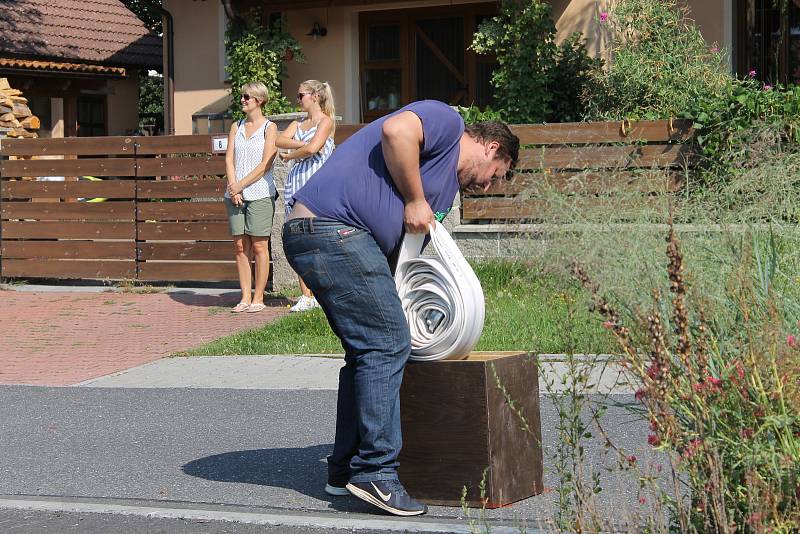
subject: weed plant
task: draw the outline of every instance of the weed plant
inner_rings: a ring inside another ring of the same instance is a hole
[[[633,314],[621,314],[600,292],[579,263],[573,266],[574,275],[593,295],[592,308],[602,315],[619,343],[624,365],[641,385],[636,394],[652,432],[647,439],[650,445],[669,454],[672,466],[686,490],[662,495],[672,526],[684,532],[796,531],[800,526],[800,372],[798,344],[793,334],[787,334],[791,324],[782,296],[771,283],[778,269],[775,260],[764,262],[754,249],[731,274],[726,287],[727,311],[712,305],[718,315],[726,312],[737,328],[718,329],[719,322],[707,317],[708,304],[701,294],[691,299],[683,267],[683,256],[674,229],[670,229],[667,250],[670,301],[654,290],[650,309],[637,308]],[[775,259],[778,254],[773,245],[769,252]]]

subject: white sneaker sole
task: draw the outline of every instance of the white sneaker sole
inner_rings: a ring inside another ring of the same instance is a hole
[[[352,484],[348,483],[346,487],[352,494],[366,502],[397,516],[412,516],[425,514],[426,510],[412,511],[396,509],[376,498],[368,492],[360,489]]]
[[[325,492],[330,495],[335,496],[347,496],[351,495],[350,491],[345,487],[337,487],[329,484],[325,484]]]

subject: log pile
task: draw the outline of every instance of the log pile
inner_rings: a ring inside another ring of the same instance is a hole
[[[38,137],[37,133],[28,130],[38,130],[40,127],[40,119],[33,115],[27,104],[28,100],[22,96],[22,92],[16,89],[11,88],[6,78],[0,78],[0,135],[4,134],[8,137],[14,137],[33,138]]]

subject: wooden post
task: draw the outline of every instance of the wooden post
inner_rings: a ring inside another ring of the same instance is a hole
[[[428,504],[460,506],[463,487],[467,487],[466,502],[471,506],[500,507],[543,492],[543,468],[537,363],[534,354],[514,352],[477,352],[460,361],[412,362],[407,365],[401,392],[402,429],[404,442],[400,457],[399,477],[411,495]],[[484,481],[485,493],[482,501],[479,486]],[[515,409],[510,408],[509,400],[513,401]]]

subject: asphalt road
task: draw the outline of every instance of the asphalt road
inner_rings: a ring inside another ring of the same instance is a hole
[[[0,386],[0,532],[251,532],[256,523],[99,513],[106,502],[121,503],[140,509],[151,505],[194,510],[216,510],[222,505],[266,517],[314,517],[334,519],[323,530],[388,531],[382,526],[372,529],[369,521],[395,519],[374,514],[371,507],[351,497],[328,497],[323,491],[326,474],[324,459],[330,450],[334,426],[335,392],[328,390],[300,390],[85,388],[57,388],[22,386]],[[485,511],[488,524],[543,526],[553,519],[556,509],[558,479],[552,454],[559,444],[557,407],[542,398],[542,427],[548,492],[502,509]],[[597,472],[605,488],[598,496],[598,509],[620,523],[628,511],[639,506],[635,476],[607,472],[613,461],[599,438],[587,442],[585,473]],[[603,417],[604,427],[614,442],[625,446],[644,463],[657,461],[646,445],[647,428],[620,407],[610,407]],[[451,524],[456,532],[468,522],[460,508],[431,507],[429,514],[415,523]],[[10,510],[1,503],[22,497],[55,505],[38,510]],[[313,532],[320,530],[295,520],[278,527],[266,520],[257,528],[286,532]],[[59,502],[82,502],[96,506],[93,513],[59,511]],[[613,402],[631,402],[630,396],[614,395]]]

